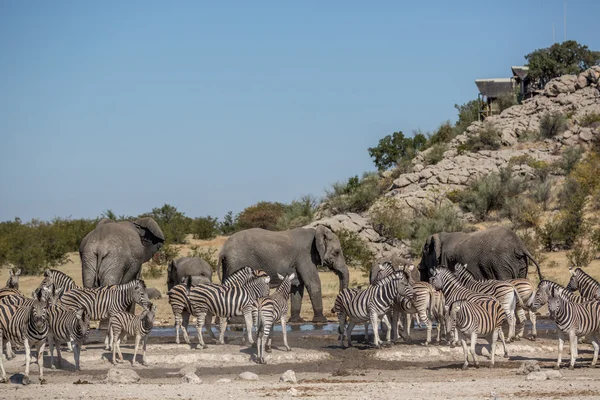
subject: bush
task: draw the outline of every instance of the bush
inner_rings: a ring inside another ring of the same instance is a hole
[[[596,253],[595,249],[591,246],[586,246],[582,240],[577,240],[573,246],[572,250],[566,253],[566,256],[569,262],[570,267],[574,267],[583,268],[587,267],[596,257]]]
[[[236,218],[236,225],[241,229],[260,228],[273,231],[277,229],[277,224],[284,212],[285,207],[282,203],[262,201],[243,210]]]
[[[497,150],[501,148],[500,133],[491,123],[486,123],[483,128],[478,131],[477,135],[470,136],[460,149],[472,152],[476,152],[482,150]]]
[[[563,170],[566,175],[570,174],[576,164],[580,161],[584,151],[583,147],[577,146],[569,146],[561,155],[560,159],[557,163],[559,168]]]
[[[600,123],[600,114],[596,113],[587,113],[580,118],[579,124],[584,127],[588,127],[596,123]]]
[[[150,264],[161,265],[167,265],[171,261],[177,258],[179,254],[180,250],[178,247],[168,243],[165,243],[158,252],[156,252],[153,256]]]
[[[498,112],[502,113],[501,112],[513,106],[518,104],[517,93],[515,92],[509,92],[511,93],[506,93],[501,95],[496,101],[496,104],[498,108]]]
[[[437,130],[428,139],[427,147],[433,146],[439,144],[446,144],[450,142],[458,134],[455,129],[451,124],[449,120],[439,126]]]
[[[221,234],[225,235],[227,236],[232,234],[239,230],[239,228],[236,223],[234,219],[232,211],[230,211],[224,216],[223,221],[219,223],[218,228]]]
[[[379,183],[379,176],[375,173],[365,173],[359,181],[357,176],[352,178],[346,183],[337,183],[333,185],[331,190],[326,190],[326,197],[332,210],[334,213],[355,212],[362,212],[367,210],[382,193],[382,188]]]
[[[540,139],[540,135],[539,131],[537,131],[527,130],[519,135],[518,141],[521,142],[532,142],[537,141]]]
[[[525,246],[540,266],[545,261],[547,257],[543,254],[543,246],[538,236],[534,234],[530,229],[526,229],[524,230],[516,231],[517,236],[522,240]]]
[[[278,221],[277,226],[279,230],[285,230],[299,228],[312,222],[318,204],[318,200],[312,195],[305,195],[297,200],[293,200],[290,204],[286,205],[283,212]]]
[[[344,229],[342,229],[335,232],[340,241],[345,260],[347,264],[359,268],[365,276],[369,274],[375,256],[373,252],[369,250],[365,242],[360,237],[358,233]]]
[[[216,218],[212,218],[210,215],[206,217],[201,217],[195,218],[191,224],[191,233],[193,234],[193,238],[196,239],[207,240],[215,238],[218,232],[218,222]]]
[[[218,264],[218,252],[216,248],[201,248],[197,246],[192,246],[190,251],[188,252],[187,257],[197,257],[201,258],[207,262],[212,268],[213,272],[217,270]]]
[[[423,134],[416,134],[413,138],[405,137],[403,133],[399,131],[380,139],[377,146],[368,149],[370,157],[374,159],[374,163],[380,172],[388,169],[394,165],[400,160],[414,157],[414,154],[426,144],[427,140]]]
[[[479,112],[480,104],[478,99],[475,99],[461,105],[455,104],[454,106],[458,113],[458,119],[454,128],[456,135],[464,133],[469,126],[474,122],[479,120]]]
[[[444,153],[448,148],[447,144],[443,143],[438,143],[433,145],[430,150],[426,153],[425,158],[425,162],[429,165],[434,165],[443,159]]]
[[[161,208],[153,208],[151,212],[140,215],[140,217],[152,217],[157,222],[164,234],[165,238],[165,243],[170,244],[184,244],[186,241],[186,237],[190,230],[191,218],[187,217],[175,207],[165,203]]]
[[[565,116],[560,112],[550,112],[543,115],[540,121],[540,133],[543,138],[552,138],[564,132],[567,128],[567,120]]]
[[[515,229],[530,228],[537,227],[541,216],[541,207],[536,204],[531,200],[522,196],[507,198],[503,209],[504,215],[509,218],[514,225]]]
[[[421,214],[415,218],[413,224],[414,228],[411,238],[411,250],[414,257],[421,256],[423,246],[428,236],[438,232],[455,232],[464,230],[465,226],[463,221],[459,216],[454,207],[450,205],[444,205],[446,206],[426,208],[422,210]]]
[[[396,202],[393,198],[387,197],[378,202],[376,207],[375,205],[370,213],[369,220],[374,229],[382,236],[387,238],[406,239],[410,238],[413,232],[412,220],[401,210],[399,208]]]
[[[533,182],[530,188],[531,192],[531,198],[539,204],[540,204],[543,210],[547,210],[548,204],[551,198],[551,194],[553,183],[551,180],[539,180]]]
[[[148,266],[143,269],[142,275],[144,279],[155,279],[159,278],[163,275],[165,271],[163,267],[152,262]]]

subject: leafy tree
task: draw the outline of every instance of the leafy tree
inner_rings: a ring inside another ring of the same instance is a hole
[[[427,142],[427,138],[421,133],[415,134],[415,136],[411,138],[406,138],[400,130],[379,140],[378,146],[368,149],[369,154],[374,160],[375,164],[380,171],[386,170],[394,165],[400,160],[406,157],[412,158],[416,152],[422,148]]]
[[[295,229],[306,225],[312,222],[318,203],[317,199],[311,195],[304,195],[297,200],[293,200],[290,204],[285,205],[285,209],[278,221],[277,225],[279,230]]]
[[[277,202],[272,202],[262,201],[243,210],[236,218],[237,225],[242,229],[259,228],[270,230],[277,230],[277,224],[285,209],[284,204]]]
[[[157,222],[164,234],[166,244],[181,244],[185,243],[186,235],[189,231],[191,221],[191,218],[187,217],[175,207],[165,203],[161,208],[153,208],[151,212],[140,216],[150,216]]]
[[[582,45],[575,41],[571,40],[561,43],[556,43],[547,48],[538,49],[524,56],[528,62],[530,78],[538,81],[541,87],[547,83],[547,82],[556,77],[567,74],[577,74],[594,65],[600,65],[600,52],[590,50],[586,45]]]
[[[479,105],[479,100],[475,99],[461,105],[455,104],[454,106],[458,112],[458,119],[456,123],[454,128],[457,135],[464,133],[469,125],[474,122],[478,121]]]
[[[238,228],[234,219],[232,211],[229,211],[224,217],[222,222],[220,222],[219,227],[221,234],[226,235],[230,235],[234,233],[238,230]]]
[[[205,217],[201,217],[195,218],[191,224],[191,232],[193,235],[194,239],[201,239],[206,240],[215,238],[218,232],[218,223],[217,219],[210,216]]]

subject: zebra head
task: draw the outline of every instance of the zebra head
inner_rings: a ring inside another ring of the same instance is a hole
[[[157,308],[157,304],[149,303],[147,309],[143,311],[140,315],[140,319],[146,328],[152,328],[155,317]]]
[[[49,298],[48,294],[43,290],[38,290],[34,292],[35,295],[33,303],[31,307],[30,316],[30,321],[32,321],[34,326],[37,331],[42,331],[47,329],[48,311],[47,307],[47,303]]]
[[[133,286],[128,289],[132,300],[146,309],[148,306],[149,301],[146,288],[146,285],[144,281],[138,278]]]
[[[571,275],[569,282],[566,287],[566,289],[571,291],[574,292],[578,290],[579,290],[581,273],[582,271],[578,268],[572,269],[574,268],[570,267],[569,271]]]
[[[278,274],[278,277],[281,282],[280,283],[276,290],[279,292],[284,292],[285,294],[289,294],[291,289],[292,284],[291,283],[292,281],[296,276],[295,272],[290,273],[285,276]]]
[[[534,312],[541,308],[544,305],[548,303],[549,293],[554,284],[555,283],[547,280],[543,280],[539,282],[539,283],[534,295],[530,297],[534,300],[530,299],[527,305]]]
[[[463,265],[459,263],[457,263],[454,268],[454,275],[462,282],[475,280],[475,279],[471,273],[467,268],[467,264]]]
[[[458,314],[460,313],[463,307],[463,300],[457,300],[450,304],[444,306],[444,315],[445,321],[446,335],[453,335],[456,328],[456,322]]]
[[[8,288],[15,289],[19,290],[19,277],[21,273],[21,269],[20,268],[15,272],[14,273],[13,269],[9,269],[9,279],[7,280],[6,287]]]
[[[548,299],[548,308],[550,319],[555,320],[558,312],[563,308],[563,303],[564,301],[556,291],[555,291],[553,287],[550,291]]]
[[[80,308],[75,311],[74,315],[75,329],[82,337],[86,337],[89,331],[90,317],[84,308]]]
[[[443,289],[444,283],[450,280],[456,280],[456,279],[449,269],[440,267],[432,271],[432,276],[429,283],[432,285],[435,290],[439,291]]]

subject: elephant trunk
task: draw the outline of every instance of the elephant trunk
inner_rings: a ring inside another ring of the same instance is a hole
[[[340,292],[344,289],[348,288],[349,280],[349,271],[346,265],[342,266],[344,267],[332,268],[332,269],[335,274],[339,277],[340,287]]]

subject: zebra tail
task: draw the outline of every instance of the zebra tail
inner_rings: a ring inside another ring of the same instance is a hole
[[[429,291],[428,289],[429,297],[429,305],[428,310],[430,319],[433,320],[434,318],[436,305],[435,302],[435,294],[434,290],[430,289]]]
[[[517,307],[519,307],[523,309],[526,309],[527,307],[523,301],[516,288],[513,288],[515,297],[517,301]]]

